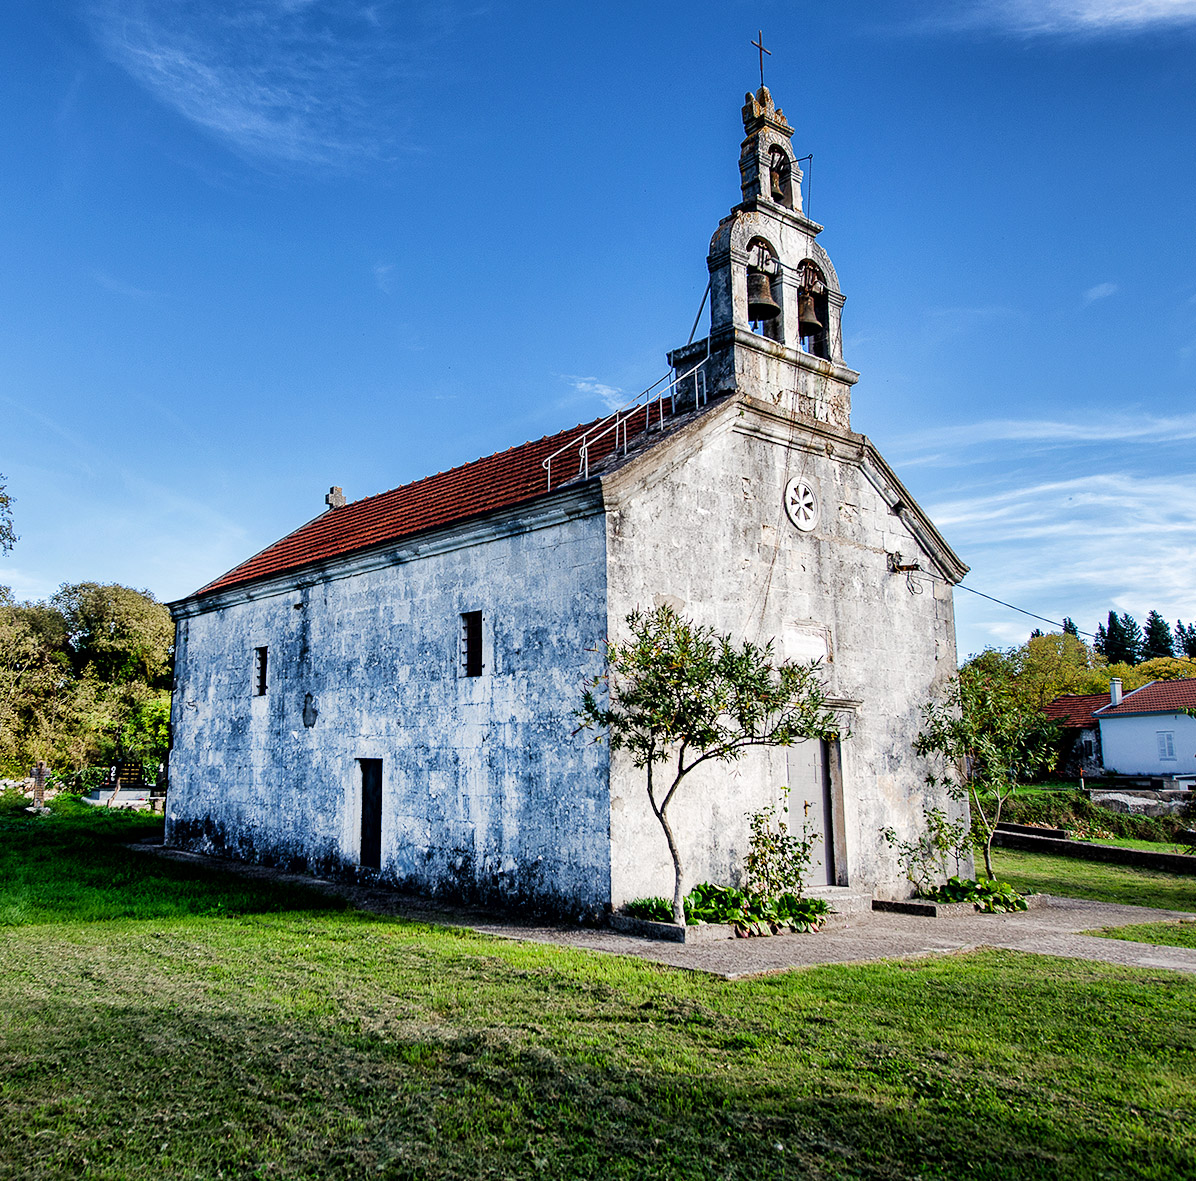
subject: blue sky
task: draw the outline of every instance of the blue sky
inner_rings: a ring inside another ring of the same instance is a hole
[[[663,374],[665,350],[685,341],[703,291],[708,237],[738,196],[739,108],[757,73],[751,38],[765,28],[768,82],[814,162],[809,206],[846,290],[845,357],[861,373],[852,422],[875,441],[972,570],[968,586],[1091,630],[1109,609],[1196,618],[1196,0],[869,0],[697,0],[569,5],[370,0],[9,0],[0,23],[0,470],[8,476],[21,539],[0,570],[19,597],[44,597],[64,581],[115,580],[178,598],[320,511],[331,483],[355,499],[589,418]],[[961,651],[1022,641],[1034,623],[961,591],[956,597]]]

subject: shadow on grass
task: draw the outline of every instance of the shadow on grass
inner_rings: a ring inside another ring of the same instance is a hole
[[[59,922],[90,922],[114,919],[162,919],[172,917],[273,912],[346,910],[348,903],[308,887],[265,881],[248,881],[201,866],[148,857],[125,847],[140,840],[162,840],[163,819],[146,813],[90,807],[69,796],[53,800],[50,815],[33,816],[24,809],[28,801],[18,795],[0,796],[0,927]]]
[[[983,1084],[924,1066],[913,1076],[881,1052],[874,1061],[856,1059],[836,1077],[792,1075],[774,1082],[737,1071],[669,1074],[604,1058],[590,1061],[565,1053],[531,1029],[434,1029],[412,1036],[389,1036],[250,1015],[131,1006],[32,1001],[7,1005],[3,1014],[4,1112],[0,1172],[6,1176],[401,1178],[497,1177],[874,1178],[1169,1178],[1194,1175],[1190,1146],[1170,1140],[1164,1116],[1145,1097],[1115,1126],[1073,1110],[1061,1121],[1015,1078]]]

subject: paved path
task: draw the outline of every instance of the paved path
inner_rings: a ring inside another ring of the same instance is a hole
[[[241,876],[295,882],[346,898],[354,905],[371,912],[471,929],[488,935],[631,956],[671,966],[710,973],[729,979],[828,964],[841,964],[959,952],[984,946],[1148,968],[1196,972],[1196,949],[1168,947],[1082,935],[1084,930],[1150,922],[1196,918],[1196,914],[1057,897],[1031,911],[1005,915],[957,913],[936,918],[879,912],[836,918],[819,934],[687,944],[675,944],[620,934],[607,929],[540,924],[508,915],[445,904],[389,889],[333,882],[224,859],[204,857],[152,845],[137,845],[132,848],[172,859],[210,865]]]

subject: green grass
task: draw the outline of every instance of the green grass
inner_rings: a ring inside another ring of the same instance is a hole
[[[1165,909],[1196,912],[1196,876],[1180,875],[1141,868],[1089,861],[1076,858],[994,847],[992,851],[994,869],[999,879],[1010,882],[1021,893],[1042,892],[1071,897]]]
[[[1118,927],[1105,927],[1087,931],[1082,933],[1108,938],[1133,941],[1158,945],[1191,948],[1196,948],[1196,920],[1181,920],[1177,922],[1165,922],[1129,925]]]
[[[1172,1178],[1196,1174],[1196,1033],[1196,980],[1185,975],[992,951],[852,967],[829,967],[731,984],[626,958],[494,939],[338,909],[314,892],[246,882],[122,849],[119,838],[148,831],[141,819],[69,812],[38,820],[10,808],[0,813],[0,1036],[0,1177],[9,1178],[782,1178]]]

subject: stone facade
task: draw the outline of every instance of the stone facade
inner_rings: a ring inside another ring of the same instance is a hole
[[[575,728],[581,688],[600,672],[602,639],[622,634],[629,610],[670,603],[697,622],[755,641],[774,639],[780,656],[819,660],[845,727],[838,743],[807,743],[696,771],[671,810],[691,881],[737,882],[748,842],[747,812],[781,800],[785,785],[824,835],[814,877],[826,891],[904,895],[909,885],[879,834],[884,825],[912,837],[932,800],[911,747],[922,705],[955,671],[952,587],[966,571],[867,439],[851,430],[851,388],[859,376],[843,363],[840,282],[800,205],[800,175],[783,115],[763,88],[746,103],[740,169],[744,201],[719,226],[710,249],[711,324],[708,336],[670,354],[676,385],[611,436],[609,423],[563,436],[562,481],[480,513],[467,509],[413,534],[371,526],[390,502],[342,504],[189,599],[172,605],[179,629],[167,841],[174,845],[372,876],[425,891],[530,904],[574,914],[672,890],[667,848],[647,801],[642,773]],[[410,518],[422,484],[458,489],[481,463],[496,481],[524,461],[536,471],[553,438],[389,494]],[[462,621],[480,611],[480,667],[462,661]],[[762,323],[750,320],[749,287],[768,291],[778,312]]]

